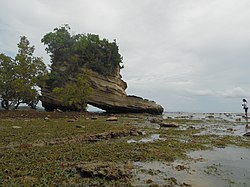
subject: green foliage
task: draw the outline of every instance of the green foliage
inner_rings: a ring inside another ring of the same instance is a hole
[[[87,78],[78,76],[83,69],[94,71],[106,76],[109,75],[115,75],[121,67],[122,59],[116,41],[110,42],[106,39],[100,39],[98,35],[92,34],[70,34],[70,28],[67,24],[63,26],[55,29],[44,36],[41,41],[46,45],[46,51],[50,54],[51,60],[51,70],[46,81],[46,86],[51,89],[52,93],[65,105],[69,105],[78,110],[84,110],[86,106],[88,97],[91,93],[91,89]],[[69,82],[70,79],[77,80]]]
[[[46,49],[47,53],[51,53],[52,69],[53,71],[53,67],[58,65],[57,64],[57,63],[61,63],[68,60],[73,41],[72,40],[69,32],[68,31],[70,28],[66,25],[63,27],[54,29],[54,32],[51,32],[45,35],[41,41],[46,45],[47,45]]]
[[[46,52],[50,53],[51,59],[51,73],[55,73],[63,79],[65,74],[77,74],[79,70],[79,67],[84,67],[89,68],[103,75],[113,75],[120,66],[122,62],[122,58],[118,51],[118,47],[116,41],[110,42],[106,39],[100,39],[98,35],[92,34],[82,34],[72,35],[69,33],[70,29],[68,25],[64,25],[64,26],[57,28],[52,32],[47,33],[41,40],[46,46]],[[65,68],[62,69],[61,67],[67,67]]]
[[[0,96],[2,100],[1,104],[3,108],[9,109],[8,108],[10,107],[10,103],[9,103],[11,100],[15,95],[15,87],[14,83],[15,77],[14,78],[15,72],[14,68],[15,66],[15,62],[9,57],[3,54],[0,54]]]
[[[35,50],[34,46],[30,46],[28,39],[24,36],[21,36],[18,45],[18,52],[14,60],[13,59],[3,54],[0,55],[0,68],[1,66],[0,75],[0,94],[2,101],[2,107],[8,110],[11,106],[15,105],[16,109],[22,103],[26,103],[34,109],[38,101],[39,97],[38,92],[36,88],[44,83],[44,78],[47,73],[46,67],[42,60],[42,58],[33,56],[34,50]]]
[[[55,87],[52,92],[63,104],[73,106],[78,110],[84,111],[86,108],[88,99],[92,92],[92,89],[89,83],[88,78],[88,77],[90,73],[87,71],[83,73],[78,75],[77,74],[76,81],[71,83],[67,83],[64,87]]]

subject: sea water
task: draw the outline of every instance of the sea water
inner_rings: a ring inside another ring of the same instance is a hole
[[[147,162],[135,162],[134,179],[133,186],[150,186],[150,184],[156,184],[162,186],[167,184],[166,179],[174,178],[177,182],[172,186],[180,186],[185,184],[189,184],[193,187],[211,187],[215,186],[226,187],[246,187],[250,186],[250,149],[234,146],[228,146],[224,148],[215,148],[212,150],[198,151],[194,151],[187,153],[190,160],[178,160],[172,163],[161,162],[157,161]],[[221,136],[227,135],[243,137],[241,136],[249,130],[244,127],[247,123],[240,113],[193,113],[173,112],[171,113],[164,113],[162,118],[202,120],[202,123],[197,124],[206,130],[199,132],[197,135],[213,134]],[[159,141],[161,137],[156,135],[149,137],[149,141]],[[144,181],[150,181],[149,185]],[[183,168],[178,171],[177,167]],[[185,126],[181,128],[185,128]]]

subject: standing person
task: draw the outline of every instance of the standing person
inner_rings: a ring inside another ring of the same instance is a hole
[[[243,99],[243,101],[242,105],[245,112],[245,116],[247,119],[247,113],[248,109],[247,100],[245,99]]]

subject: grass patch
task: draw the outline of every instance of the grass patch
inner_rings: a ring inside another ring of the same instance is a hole
[[[47,121],[42,118],[31,119],[25,118],[15,119],[17,118],[1,119],[0,123],[0,186],[75,186],[79,185],[92,186],[130,186],[130,182],[121,180],[107,180],[103,178],[94,177],[90,178],[82,178],[76,170],[75,166],[83,162],[101,162],[121,163],[125,164],[129,162],[139,161],[143,162],[150,161],[158,161],[171,162],[177,159],[185,159],[188,151],[206,149],[216,146],[221,147],[231,144],[239,146],[250,147],[250,142],[247,137],[204,135],[197,136],[196,134],[200,132],[200,129],[190,128],[180,129],[182,128],[169,128],[151,129],[147,127],[143,128],[142,124],[146,122],[150,124],[148,120],[148,116],[141,115],[137,118],[133,116],[124,116],[120,115],[117,121],[110,122],[106,120],[107,116],[98,116],[95,118],[80,116],[75,122],[68,122],[68,118],[49,118]],[[129,134],[125,136],[101,140],[96,142],[80,141],[66,141],[62,144],[38,146],[30,146],[33,142],[45,141],[49,142],[59,139],[70,139],[85,136],[89,136],[102,133],[116,133],[123,132],[132,128],[136,128],[140,131],[146,132],[144,135],[133,136]],[[153,134],[159,134],[163,140],[155,141],[147,143],[127,143],[127,140],[146,138]],[[191,126],[203,122],[198,120],[176,119],[167,119],[166,121]],[[12,128],[16,126],[21,128]],[[77,128],[78,125],[83,128]]]

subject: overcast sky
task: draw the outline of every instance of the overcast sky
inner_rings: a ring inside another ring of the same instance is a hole
[[[124,80],[128,83],[127,93],[140,96],[155,101],[163,106],[166,111],[213,112],[242,112],[241,103],[242,98],[250,99],[250,0],[244,0],[70,0],[0,0],[0,51],[10,56],[14,56],[17,51],[17,44],[21,36],[26,35],[30,42],[36,48],[35,55],[42,56],[47,64],[50,60],[44,49],[45,47],[40,41],[45,34],[64,24],[69,24],[73,33],[97,33],[102,38],[106,38],[110,40],[116,39],[118,43],[125,67],[121,72]]]

